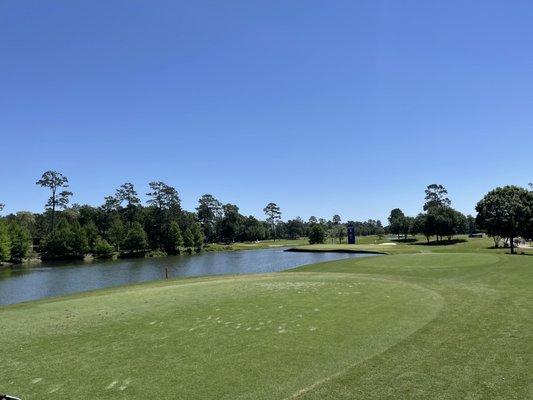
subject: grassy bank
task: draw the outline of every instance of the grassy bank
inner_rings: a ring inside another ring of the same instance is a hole
[[[297,246],[308,245],[308,239],[304,238],[300,239],[296,239],[292,240],[288,239],[275,240],[268,240],[253,242],[238,242],[231,244],[227,245],[223,244],[209,244],[205,246],[205,251],[236,251],[245,250],[264,249],[282,247],[292,247]]]
[[[395,255],[343,260],[301,267],[291,272],[265,275],[200,278],[149,283],[0,308],[0,317],[4,327],[0,341],[5,368],[0,376],[0,389],[30,399],[41,399],[52,393],[56,399],[117,398],[288,399],[458,399],[523,399],[532,397],[533,349],[533,256],[504,254],[505,250],[491,250],[489,240],[478,239],[446,246],[399,244],[388,250]],[[383,246],[371,242],[360,247]]]

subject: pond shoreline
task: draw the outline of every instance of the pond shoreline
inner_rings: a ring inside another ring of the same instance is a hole
[[[354,257],[365,257],[371,254],[347,254],[319,252],[285,252],[283,248],[271,248],[254,251],[227,251],[203,252],[199,254],[161,257],[155,258],[139,258],[110,260],[99,262],[69,261],[43,262],[32,267],[24,266],[9,268],[0,274],[0,308],[4,305],[12,304],[104,288],[172,278],[180,278],[204,276],[250,274],[279,272],[300,266]]]
[[[295,240],[286,240],[278,241],[279,245],[274,241],[248,242],[237,242],[232,244],[214,243],[210,243],[204,246],[201,251],[188,251],[184,250],[177,254],[151,255],[148,251],[144,256],[123,254],[116,253],[113,257],[99,257],[95,256],[91,253],[86,254],[82,257],[69,257],[61,258],[43,259],[36,253],[31,258],[27,258],[20,262],[0,262],[0,271],[15,268],[30,268],[45,263],[49,265],[54,264],[61,265],[70,262],[91,264],[92,263],[96,264],[119,260],[146,259],[161,259],[179,256],[189,256],[200,255],[208,253],[229,252],[233,252],[255,250],[280,249],[291,246],[307,245],[307,243],[289,243],[292,242],[299,242],[296,238]]]
[[[305,253],[303,252],[312,253],[334,253],[357,254],[368,254],[383,255],[387,255],[388,253],[383,252],[363,250],[351,249],[343,249],[345,248],[337,249],[317,249],[303,248],[293,247],[295,248],[290,248],[283,250],[286,252],[300,252]]]

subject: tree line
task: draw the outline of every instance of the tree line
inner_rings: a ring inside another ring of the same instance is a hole
[[[46,171],[36,183],[50,193],[42,214],[23,211],[0,218],[0,262],[19,262],[31,256],[34,244],[42,260],[81,258],[88,254],[100,258],[150,256],[198,252],[213,243],[231,244],[235,242],[249,242],[272,239],[293,239],[308,237],[310,243],[343,242],[347,234],[347,226],[354,226],[358,236],[393,234],[407,239],[409,235],[424,235],[429,243],[432,236],[439,242],[459,234],[471,234],[482,231],[494,238],[496,248],[502,241],[514,251],[516,237],[531,238],[533,234],[533,186],[527,189],[516,186],[497,188],[488,193],[476,206],[477,216],[465,215],[452,208],[446,187],[438,184],[429,185],[425,191],[424,212],[413,217],[407,216],[398,208],[392,210],[388,219],[389,225],[385,226],[378,220],[343,222],[337,213],[329,220],[312,216],[306,221],[299,217],[283,222],[280,206],[271,202],[264,207],[265,220],[241,214],[237,205],[229,203],[225,204],[209,194],[202,195],[194,212],[183,210],[177,189],[161,181],[150,181],[146,204],[143,204],[133,184],[126,182],[116,189],[114,194],[106,197],[100,206],[70,204],[73,194],[69,189],[69,179],[57,171]],[[0,213],[5,206],[0,203]]]
[[[332,222],[312,217],[307,222],[299,217],[283,222],[280,207],[274,202],[269,203],[264,207],[265,220],[241,214],[238,206],[230,203],[224,204],[209,194],[202,195],[194,212],[182,209],[178,190],[160,180],[148,183],[147,201],[143,205],[137,191],[132,183],[127,182],[119,186],[112,195],[105,197],[101,206],[70,204],[73,194],[67,177],[58,171],[45,171],[36,184],[49,192],[43,214],[23,211],[0,218],[0,261],[20,262],[31,256],[34,245],[38,253],[33,255],[45,260],[81,258],[90,253],[97,258],[153,256],[198,252],[213,243],[230,244],[237,242],[251,242],[263,240],[293,239],[309,236],[312,227],[318,225],[324,236],[341,237],[345,235],[340,223],[340,217],[335,216]],[[362,223],[370,228],[374,222]],[[4,207],[0,203],[0,213]]]
[[[438,184],[432,184],[425,189],[425,203],[423,207],[424,212],[414,217],[407,216],[398,208],[392,210],[388,219],[390,225],[385,228],[388,232],[407,239],[408,235],[424,234],[429,244],[430,238],[435,237],[437,243],[445,238],[451,240],[456,234],[473,234],[479,232],[485,233],[494,239],[494,247],[499,247],[502,241],[514,254],[517,238],[533,239],[533,185],[529,183],[529,190],[518,186],[510,185],[492,190],[483,197],[476,205],[477,216],[465,215],[451,207],[451,202],[445,187]]]
[[[474,217],[470,215],[466,216],[460,212],[451,207],[451,201],[448,197],[448,192],[444,186],[439,184],[430,184],[425,191],[425,202],[423,206],[424,213],[420,213],[416,216],[406,216],[401,209],[397,208],[393,209],[388,217],[389,225],[387,228],[388,232],[407,239],[408,235],[424,235],[428,243],[432,237],[436,237],[436,242],[442,241],[445,238],[450,241],[455,235],[462,234],[470,234],[475,233],[477,229]]]

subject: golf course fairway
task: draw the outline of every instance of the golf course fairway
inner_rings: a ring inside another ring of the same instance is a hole
[[[3,370],[0,376],[0,389],[26,399],[42,399],[53,393],[53,399],[119,398],[204,399],[369,399],[531,398],[532,349],[533,257],[490,253],[450,253],[404,254],[344,260],[306,266],[289,272],[261,275],[215,277],[174,280],[102,290],[0,308],[2,327],[0,336]]]

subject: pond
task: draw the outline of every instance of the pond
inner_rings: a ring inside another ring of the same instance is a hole
[[[125,259],[96,262],[43,263],[36,266],[10,268],[0,272],[0,305],[12,304],[54,296],[58,296],[114,286],[163,279],[167,267],[171,278],[209,275],[263,273],[276,272],[307,264],[349,258],[370,256],[368,254],[322,253],[286,252],[281,248],[274,249],[236,251],[232,252],[209,252],[196,255],[184,255],[156,258]]]

